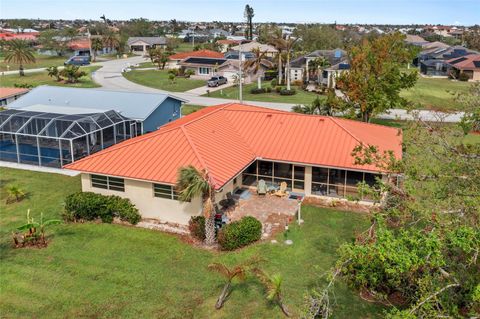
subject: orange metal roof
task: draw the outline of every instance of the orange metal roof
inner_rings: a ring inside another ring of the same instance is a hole
[[[154,132],[128,140],[66,166],[66,168],[85,172],[109,175],[171,184],[175,184],[179,167],[191,165],[209,172],[216,189],[220,188],[256,159],[263,159],[378,172],[378,168],[372,165],[356,166],[351,153],[354,147],[360,143],[378,146],[380,150],[392,150],[400,159],[402,136],[401,130],[394,128],[331,117],[306,115],[234,103],[208,107],[166,125]]]
[[[26,93],[30,90],[23,88],[14,88],[0,87],[0,97],[1,99],[6,98],[17,95]]]
[[[169,57],[169,59],[174,60],[182,60],[191,57],[195,57],[216,58],[224,58],[224,56],[222,53],[210,50],[208,50],[204,49],[204,50],[193,51],[189,52],[182,52],[174,54]]]

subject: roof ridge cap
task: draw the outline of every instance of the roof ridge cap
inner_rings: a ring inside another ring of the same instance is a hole
[[[338,122],[332,117],[327,117],[329,118],[338,126],[341,128],[356,140],[358,141],[356,142],[362,143],[360,139],[358,138],[351,132]]]
[[[180,128],[197,158],[206,171],[207,173],[208,178],[212,181],[214,186],[219,185],[221,186],[215,179],[212,175],[210,175],[208,171],[208,167],[206,163],[202,157],[199,153],[194,143],[190,137],[189,134],[183,124],[182,126],[181,124]]]

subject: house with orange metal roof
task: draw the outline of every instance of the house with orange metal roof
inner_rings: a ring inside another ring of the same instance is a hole
[[[387,173],[373,165],[357,166],[351,152],[360,143],[377,146],[380,151],[392,151],[396,158],[402,158],[402,133],[399,129],[332,117],[308,115],[269,109],[255,106],[232,103],[208,107],[172,122],[151,133],[131,139],[69,164],[65,168],[81,171],[82,190],[109,195],[116,195],[128,198],[137,206],[143,218],[154,219],[181,224],[187,224],[191,216],[200,214],[202,206],[200,198],[187,203],[179,202],[175,187],[179,169],[189,165],[208,172],[210,181],[216,192],[217,201],[224,199],[226,195],[240,189],[255,188],[260,179],[273,188],[285,181],[289,191],[304,196],[325,196],[339,198],[358,196],[357,185],[361,181],[370,185]]]

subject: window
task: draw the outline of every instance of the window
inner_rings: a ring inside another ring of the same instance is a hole
[[[204,67],[199,67],[199,74],[206,75],[210,74],[210,68]]]
[[[91,175],[91,181],[92,187],[105,189],[123,192],[125,191],[124,180],[124,179],[114,177],[98,175]]]
[[[178,200],[178,194],[174,188],[174,187],[170,185],[158,184],[153,184],[153,187],[154,197],[166,198],[167,199]]]

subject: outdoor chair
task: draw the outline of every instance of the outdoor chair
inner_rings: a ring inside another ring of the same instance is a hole
[[[282,182],[280,185],[280,189],[275,192],[274,195],[279,197],[283,197],[288,195],[288,192],[286,191],[287,187],[287,183],[286,182]]]
[[[222,207],[224,210],[236,205],[236,201],[235,200],[233,197],[231,192],[227,192],[229,193],[226,193],[226,199],[221,200],[219,203]]]
[[[266,195],[267,191],[267,186],[264,180],[262,179],[258,181],[257,190],[257,194],[260,195]]]

